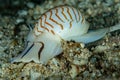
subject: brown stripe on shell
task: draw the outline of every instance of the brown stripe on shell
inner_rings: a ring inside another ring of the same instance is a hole
[[[68,7],[65,8],[67,8],[67,12],[71,20],[73,21],[73,20],[72,16]]]
[[[62,13],[66,20],[68,21],[67,17],[64,12],[64,8],[62,6]]]
[[[72,28],[72,21],[70,21],[70,22],[69,25],[70,23],[70,28]]]
[[[49,32],[49,29],[44,26],[42,26],[42,17],[40,20],[40,27],[43,28]]]
[[[80,21],[80,18],[81,14],[79,10],[77,11],[78,13],[78,18],[79,16],[78,21]]]
[[[55,27],[46,21],[47,15],[45,14],[44,13],[45,17],[45,24],[49,25],[52,29],[53,28]]]
[[[56,7],[55,11],[56,9],[56,13],[55,14],[57,18],[63,22],[64,22],[58,14],[58,9]]]
[[[35,33],[36,31],[40,33],[43,33],[43,31],[39,30],[37,25],[36,27],[35,25],[34,30],[33,32],[34,36],[38,37],[39,36]]]
[[[55,34],[55,33],[52,29],[51,32],[54,36]]]
[[[71,7],[73,12],[75,16],[76,21],[78,22],[76,12],[75,14],[75,9],[72,7]]]
[[[49,19],[53,22],[59,25],[62,30],[63,30],[63,25],[58,22],[52,18],[52,11],[50,11],[50,18]]]

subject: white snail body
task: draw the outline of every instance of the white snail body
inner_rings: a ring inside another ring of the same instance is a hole
[[[13,58],[11,62],[28,62],[33,61],[37,63],[41,63],[45,64],[49,61],[48,60],[58,55],[62,52],[61,41],[63,39],[68,41],[73,40],[77,42],[89,43],[97,40],[101,38],[108,32],[109,32],[109,28],[97,30],[95,31],[88,31],[89,25],[85,20],[84,16],[80,13],[80,11],[72,7],[68,6],[58,6],[60,7],[56,7],[52,9],[51,9],[42,15],[38,21],[35,25],[34,29],[30,31],[27,40],[27,45],[24,51],[17,57]],[[119,26],[118,28],[120,29]]]

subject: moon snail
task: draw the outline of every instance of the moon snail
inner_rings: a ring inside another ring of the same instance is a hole
[[[73,7],[67,6],[60,6],[53,8],[49,10],[42,15],[37,22],[34,27],[34,29],[30,28],[30,31],[27,38],[26,43],[26,47],[20,55],[16,57],[11,60],[11,63],[18,62],[28,62],[33,61],[37,63],[40,63],[45,64],[52,58],[58,55],[62,52],[61,41],[62,40],[68,41],[73,40],[76,42],[82,42],[86,44],[92,42],[93,42],[100,39],[105,36],[106,33],[114,31],[120,29],[120,24],[107,28],[100,29],[94,30],[89,30],[89,24],[85,19],[84,17],[79,10]]]

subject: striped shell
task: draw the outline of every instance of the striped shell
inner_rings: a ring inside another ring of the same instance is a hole
[[[79,10],[73,7],[67,6],[60,6],[49,10],[40,17],[38,21],[35,25],[34,29],[29,32],[27,40],[27,44],[25,50],[17,57],[13,58],[11,62],[28,62],[33,61],[37,63],[41,63],[45,64],[49,61],[48,60],[58,55],[62,52],[61,41],[63,39],[68,41],[73,40],[77,42],[81,42],[86,43],[92,42],[101,38],[102,37],[101,35],[106,31],[100,31],[100,34],[96,34],[98,35],[97,37],[95,32],[87,34],[89,26],[87,22],[85,20],[84,15],[83,17]]]
[[[87,32],[87,30],[89,27],[84,18],[80,12],[80,11],[72,7],[66,6],[61,6],[51,9],[42,15],[35,26],[34,33],[35,36],[40,35],[40,34],[45,32],[49,34],[58,35],[63,39],[66,40],[70,40],[71,38],[71,36],[77,35],[81,35]],[[82,31],[81,29],[82,27]]]

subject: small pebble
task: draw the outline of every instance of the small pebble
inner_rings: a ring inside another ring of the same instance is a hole
[[[17,19],[16,20],[16,24],[18,24],[25,21],[23,20],[25,19],[19,19],[21,18]]]
[[[27,4],[28,9],[29,8],[34,8],[35,5],[33,4],[35,3],[29,2]]]
[[[19,16],[25,16],[29,13],[25,10],[19,10],[18,13]]]
[[[4,51],[6,49],[4,47],[0,46],[0,52]]]
[[[3,32],[0,32],[0,38],[4,37],[3,36]]]

